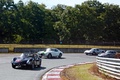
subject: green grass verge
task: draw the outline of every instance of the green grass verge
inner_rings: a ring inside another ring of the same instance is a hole
[[[97,63],[90,63],[88,64],[76,65],[72,67],[64,69],[61,73],[60,75],[62,78],[62,80],[116,80],[116,79],[104,74],[100,73],[97,65],[95,64]]]

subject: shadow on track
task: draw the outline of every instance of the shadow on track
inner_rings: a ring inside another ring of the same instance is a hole
[[[57,58],[58,57],[53,57],[51,58],[41,58],[44,59],[67,59],[65,57]]]
[[[14,69],[21,70],[27,70],[34,71],[38,71],[46,69],[46,67],[38,67],[40,68],[37,67],[33,69],[32,69],[25,67],[18,67]]]

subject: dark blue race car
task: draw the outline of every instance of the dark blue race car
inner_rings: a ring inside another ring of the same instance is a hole
[[[41,58],[35,53],[23,53],[18,57],[14,57],[12,61],[11,60],[12,68],[21,67],[28,67],[26,68],[34,69],[36,67],[41,67]]]

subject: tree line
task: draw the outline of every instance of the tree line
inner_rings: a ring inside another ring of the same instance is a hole
[[[120,40],[120,9],[119,5],[110,4],[108,3],[104,3],[104,4],[96,0],[90,0],[86,1],[81,4],[76,4],[74,7],[61,4],[51,7],[51,9],[47,9],[45,4],[39,4],[30,0],[26,3],[25,3],[21,0],[17,3],[16,2],[15,4],[13,0],[0,0],[0,43],[50,43],[50,44],[62,42],[61,43],[67,44],[71,43],[72,44],[77,44],[89,42],[114,42],[112,41],[119,42]]]

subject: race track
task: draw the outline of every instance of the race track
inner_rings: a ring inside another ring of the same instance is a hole
[[[59,66],[73,64],[78,63],[91,62],[95,62],[96,60],[96,56],[86,56],[85,54],[75,53],[76,54],[71,53],[69,54],[67,53],[63,55],[62,59],[42,59],[42,64],[41,68],[35,68],[34,70],[24,69],[25,68],[13,69],[11,66],[11,61],[13,57],[21,55],[19,54],[0,54],[0,80],[40,80],[40,77],[47,71],[52,68]]]

